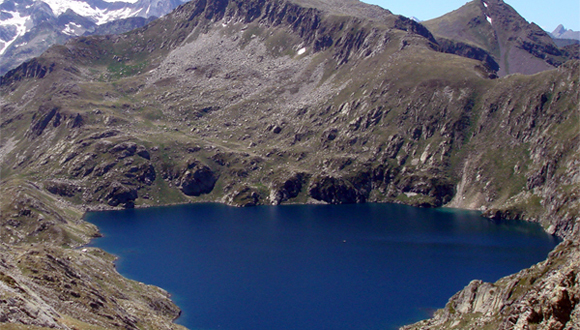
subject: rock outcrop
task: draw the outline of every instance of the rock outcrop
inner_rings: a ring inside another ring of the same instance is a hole
[[[202,194],[210,193],[213,189],[217,180],[217,179],[212,170],[208,167],[198,162],[192,162],[187,166],[187,170],[183,173],[179,179],[179,189],[185,194],[191,196],[198,196]]]
[[[361,203],[366,201],[366,196],[362,193],[350,182],[341,178],[324,176],[322,177],[317,177],[312,180],[308,190],[309,195],[314,199],[333,204],[356,203]]]
[[[138,195],[137,190],[133,188],[129,188],[121,183],[114,181],[108,188],[106,192],[105,199],[110,206],[117,206],[121,203],[127,207],[133,207],[135,199],[137,199]]]
[[[234,206],[240,207],[244,207],[255,206],[259,204],[261,197],[259,192],[256,188],[245,186],[243,186],[238,188],[234,189],[228,194],[224,197],[224,201],[228,204]]]
[[[79,193],[81,189],[77,185],[64,181],[52,180],[44,183],[45,189],[53,194],[55,194],[64,197],[72,197]]]
[[[294,173],[286,178],[283,177],[279,179],[272,182],[270,193],[270,200],[273,205],[277,205],[281,203],[289,200],[298,196],[302,190],[304,182],[306,178],[305,173]]]

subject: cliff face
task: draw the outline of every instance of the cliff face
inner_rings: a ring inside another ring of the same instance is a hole
[[[570,61],[555,69],[531,76],[515,75],[497,80],[489,58],[471,45],[454,45],[464,56],[449,54],[424,26],[381,9],[355,2],[258,0],[198,0],[179,7],[172,14],[122,36],[84,37],[56,47],[0,77],[2,190],[1,241],[16,249],[32,242],[51,249],[50,254],[59,258],[69,255],[67,247],[85,243],[91,232],[80,219],[79,210],[103,209],[218,200],[236,206],[320,201],[329,203],[392,202],[428,207],[444,205],[481,210],[491,217],[518,218],[540,222],[547,231],[569,239],[578,240],[579,197],[578,62]],[[119,318],[101,323],[116,328]],[[89,300],[78,300],[91,313]]]
[[[560,83],[553,80],[544,80],[544,91],[531,97],[529,90],[533,77],[520,77],[512,81],[504,80],[494,89],[488,91],[483,101],[484,110],[479,117],[472,142],[479,147],[478,156],[467,157],[463,165],[463,171],[456,196],[450,205],[461,207],[479,206],[486,216],[540,221],[549,232],[568,238],[577,237],[578,201],[573,197],[578,195],[578,165],[579,160],[578,145],[577,114],[575,110],[565,115],[551,103],[565,93],[570,93],[571,99],[567,106],[570,110],[574,109],[578,93],[571,89],[558,91],[556,87]],[[575,88],[578,64],[568,63],[558,70],[572,83],[565,88]],[[562,127],[556,131],[551,129],[561,121],[569,121],[570,126],[566,128]],[[569,129],[569,140],[559,140],[555,137]],[[503,189],[492,191],[494,185],[503,185]],[[501,195],[510,196],[498,204]],[[562,166],[566,171],[550,170]],[[522,106],[518,112],[516,104]],[[510,189],[505,186],[515,184]]]

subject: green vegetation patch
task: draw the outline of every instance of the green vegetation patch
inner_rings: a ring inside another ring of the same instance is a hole
[[[114,62],[108,65],[107,69],[110,75],[110,79],[118,79],[124,77],[131,76],[139,74],[144,71],[148,64],[148,61],[139,62],[132,64],[128,64],[122,61],[117,61],[119,62]]]

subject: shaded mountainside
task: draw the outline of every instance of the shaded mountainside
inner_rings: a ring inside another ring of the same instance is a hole
[[[538,221],[547,231],[572,240],[578,239],[580,160],[578,61],[570,61],[557,68],[531,76],[516,75],[494,80],[493,58],[462,45],[451,55],[423,25],[385,10],[357,2],[256,0],[197,0],[178,7],[173,13],[122,36],[81,37],[56,47],[0,77],[2,201],[1,240],[11,250],[33,242],[45,247],[53,240],[51,255],[67,256],[73,253],[68,247],[85,243],[94,231],[78,218],[81,210],[147,206],[206,201],[218,201],[240,206],[263,204],[322,202],[330,203],[393,202],[427,207],[448,206],[483,210],[487,216]],[[105,327],[118,328],[126,316],[140,324],[147,321],[127,308],[127,312],[102,321]],[[73,303],[89,314],[102,309],[86,307],[89,299],[72,298]],[[59,315],[89,323],[82,313],[72,315],[58,309]],[[48,298],[45,303],[55,310],[59,303]],[[51,289],[51,283],[39,281],[39,285]],[[175,315],[167,312],[165,320]]]
[[[454,11],[438,18],[422,22],[438,39],[448,39],[477,47],[487,52],[497,62],[499,69],[499,76],[515,73],[532,74],[557,67],[570,58],[566,53],[559,49],[549,35],[534,23],[529,23],[510,6],[502,0],[474,0]]]

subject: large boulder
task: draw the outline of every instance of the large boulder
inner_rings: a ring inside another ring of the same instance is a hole
[[[187,169],[179,179],[179,189],[185,194],[189,196],[198,196],[202,194],[210,193],[213,189],[217,180],[217,178],[213,171],[208,167],[198,162],[193,162],[188,165]]]

